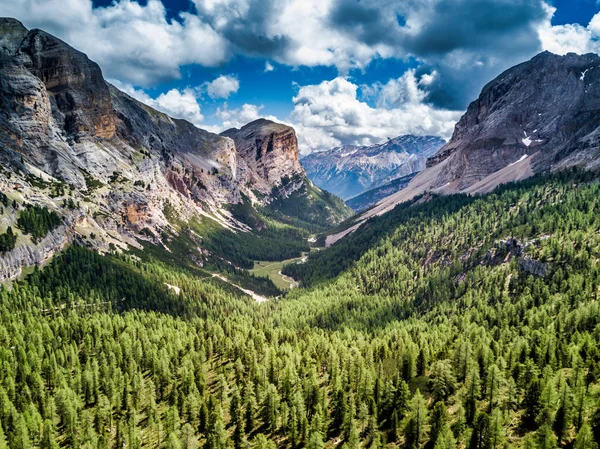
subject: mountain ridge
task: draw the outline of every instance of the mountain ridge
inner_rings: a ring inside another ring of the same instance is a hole
[[[600,56],[594,54],[578,55],[571,53],[564,56],[543,52],[531,59],[509,69],[490,82],[483,88],[479,98],[472,102],[457,124],[451,140],[427,161],[427,167],[421,172],[402,190],[386,198],[357,218],[351,227],[330,237],[327,243],[331,244],[354,230],[370,217],[386,213],[398,205],[426,192],[438,194],[465,193],[473,194],[489,192],[502,183],[522,180],[544,171],[554,171],[576,166],[595,170],[600,164],[600,64]]]
[[[364,146],[347,145],[320,152],[314,152],[302,158],[301,162],[305,168],[308,176],[316,185],[345,199],[349,199],[367,191],[378,187],[400,177],[406,176],[424,169],[427,157],[431,156],[446,142],[437,136],[425,136],[403,135],[379,144]]]

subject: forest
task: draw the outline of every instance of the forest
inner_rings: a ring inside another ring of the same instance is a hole
[[[221,449],[323,448],[492,449],[597,449],[600,439],[600,212],[600,186],[597,173],[569,171],[503,186],[488,195],[435,197],[405,205],[367,223],[352,236],[323,251],[312,253],[307,263],[286,268],[304,286],[260,304],[227,284],[155,252],[97,254],[74,244],[47,266],[0,290],[0,449],[114,448]]]

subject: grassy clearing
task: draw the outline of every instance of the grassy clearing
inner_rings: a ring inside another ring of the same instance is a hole
[[[301,257],[294,258],[281,261],[272,262],[270,261],[255,261],[253,269],[248,271],[256,276],[269,277],[278,288],[284,290],[289,290],[293,284],[296,288],[297,283],[286,276],[280,274],[281,271],[284,265],[299,262],[304,257],[308,255],[308,253],[303,253]]]

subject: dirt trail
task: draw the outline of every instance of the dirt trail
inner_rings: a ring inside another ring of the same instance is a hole
[[[244,288],[234,283],[222,275],[217,273],[213,273],[211,277],[216,277],[223,281],[228,283],[233,286],[239,290],[252,297],[257,303],[267,302],[268,298],[258,294],[253,291],[248,289],[244,289]]]

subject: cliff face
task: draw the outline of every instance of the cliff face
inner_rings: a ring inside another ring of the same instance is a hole
[[[55,122],[63,127],[66,134],[71,138],[90,136],[109,139],[115,135],[115,126],[110,94],[98,65],[90,60],[82,53],[77,51],[58,39],[40,30],[33,30],[27,34],[20,47],[18,57],[31,74],[43,82],[53,104],[53,111]]]
[[[306,170],[308,176],[316,185],[333,193],[344,199],[349,199],[368,190],[376,188],[388,183],[395,179],[423,170],[428,156],[432,155],[444,145],[445,141],[439,137],[406,135],[390,139],[385,143],[368,146],[356,146],[348,145],[321,152],[313,153],[305,157],[300,161]]]
[[[470,105],[467,111],[457,124],[451,141],[434,156],[428,160],[427,166],[432,169],[443,163],[444,167],[431,183],[432,188],[440,187],[448,183],[450,190],[480,190],[478,184],[488,176],[525,159],[533,172],[576,165],[581,165],[589,168],[598,166],[600,143],[599,135],[600,117],[600,57],[596,54],[559,56],[545,52],[526,62],[510,69],[484,87],[479,98]],[[502,181],[512,181],[510,173],[503,173]]]
[[[204,131],[183,120],[174,119],[139,102],[105,82],[98,65],[62,41],[40,30],[27,30],[15,19],[0,19],[0,187],[2,192],[19,204],[39,204],[57,212],[66,224],[36,245],[21,237],[12,252],[0,256],[0,279],[14,276],[24,266],[40,263],[72,239],[87,239],[88,244],[100,248],[127,243],[136,247],[140,238],[160,244],[164,230],[173,229],[172,222],[209,217],[231,230],[251,231],[250,225],[235,218],[227,207],[249,198],[253,204],[266,204],[305,187],[306,179],[298,161],[296,136],[292,128],[266,121],[258,121],[244,127],[231,138]],[[16,217],[0,209],[0,234],[9,226],[15,226]],[[77,207],[64,207],[67,201]]]
[[[269,194],[275,186],[280,186],[283,180],[304,180],[305,172],[298,160],[298,146],[296,134],[293,128],[264,119],[259,119],[244,126],[240,129],[230,129],[220,134],[232,139],[235,143],[236,150],[243,162],[238,169],[240,176],[245,177],[261,194]]]

